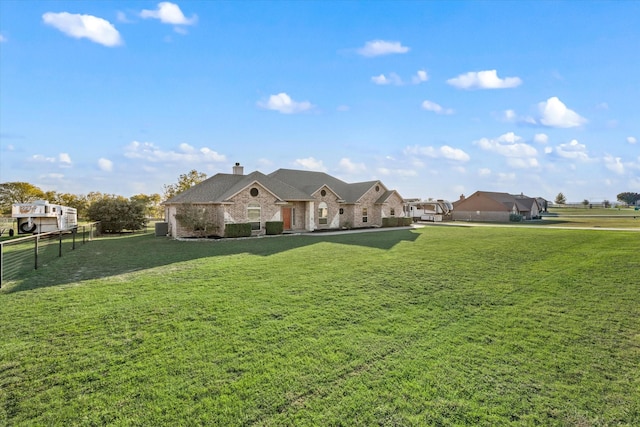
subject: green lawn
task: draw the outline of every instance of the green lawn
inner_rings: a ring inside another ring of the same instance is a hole
[[[229,241],[176,241],[141,234],[98,239],[1,289],[0,299],[0,425],[169,425],[273,426],[294,425],[417,425],[625,425],[640,426],[640,234],[631,231],[573,230],[473,227],[426,227],[421,229],[338,235],[289,236]]]

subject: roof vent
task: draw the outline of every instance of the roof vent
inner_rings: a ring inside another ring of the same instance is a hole
[[[243,166],[240,165],[237,161],[233,167],[233,174],[236,175],[243,175],[244,173],[243,168],[244,170]]]

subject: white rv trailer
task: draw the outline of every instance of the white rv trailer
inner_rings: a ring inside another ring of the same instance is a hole
[[[433,200],[425,201],[413,200],[408,203],[408,210],[409,216],[413,218],[414,221],[427,221],[440,222],[447,219],[450,219],[453,211],[453,205],[448,201],[440,199],[438,200]]]
[[[12,217],[17,219],[18,224],[17,226],[19,234],[31,234],[65,230],[69,230],[77,228],[77,209],[55,204],[51,204],[44,200],[40,200],[30,203],[12,204]]]

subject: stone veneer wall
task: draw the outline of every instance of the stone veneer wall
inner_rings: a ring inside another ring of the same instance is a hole
[[[338,196],[326,186],[323,187],[315,193],[315,199],[314,207],[316,211],[314,216],[315,220],[315,229],[322,229],[335,228],[339,226],[339,222],[332,223],[334,219],[339,213],[339,208],[342,206],[337,202]],[[319,206],[321,202],[325,202],[327,204],[328,210],[327,224],[319,224],[318,212]],[[323,190],[327,191],[325,196],[321,196],[321,191]]]
[[[224,211],[227,215],[227,222],[238,223],[244,223],[248,222],[247,209],[250,203],[258,203],[261,208],[261,216],[260,220],[261,226],[261,230],[264,230],[265,222],[272,221],[281,220],[281,206],[275,204],[276,200],[275,196],[258,183],[248,187],[237,194],[229,201],[233,204],[224,205]],[[253,197],[250,193],[253,188],[258,189],[258,195]]]

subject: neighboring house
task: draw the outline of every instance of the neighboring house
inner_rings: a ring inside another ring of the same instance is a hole
[[[478,191],[467,197],[461,196],[459,200],[453,203],[453,220],[482,221],[509,222],[511,214],[521,215],[525,219],[532,219],[540,217],[540,208],[537,199],[521,195],[512,195],[507,193],[495,192]]]
[[[389,190],[379,180],[350,184],[322,172],[280,169],[268,175],[256,171],[245,175],[242,166],[235,164],[232,174],[217,174],[164,202],[165,219],[168,223],[169,235],[173,237],[189,237],[196,234],[178,222],[176,216],[181,206],[192,205],[203,211],[214,226],[208,235],[223,236],[226,223],[251,223],[255,233],[263,233],[267,221],[282,221],[285,231],[309,231],[324,229],[378,227],[382,225],[382,217],[403,217],[403,198],[394,190]]]

